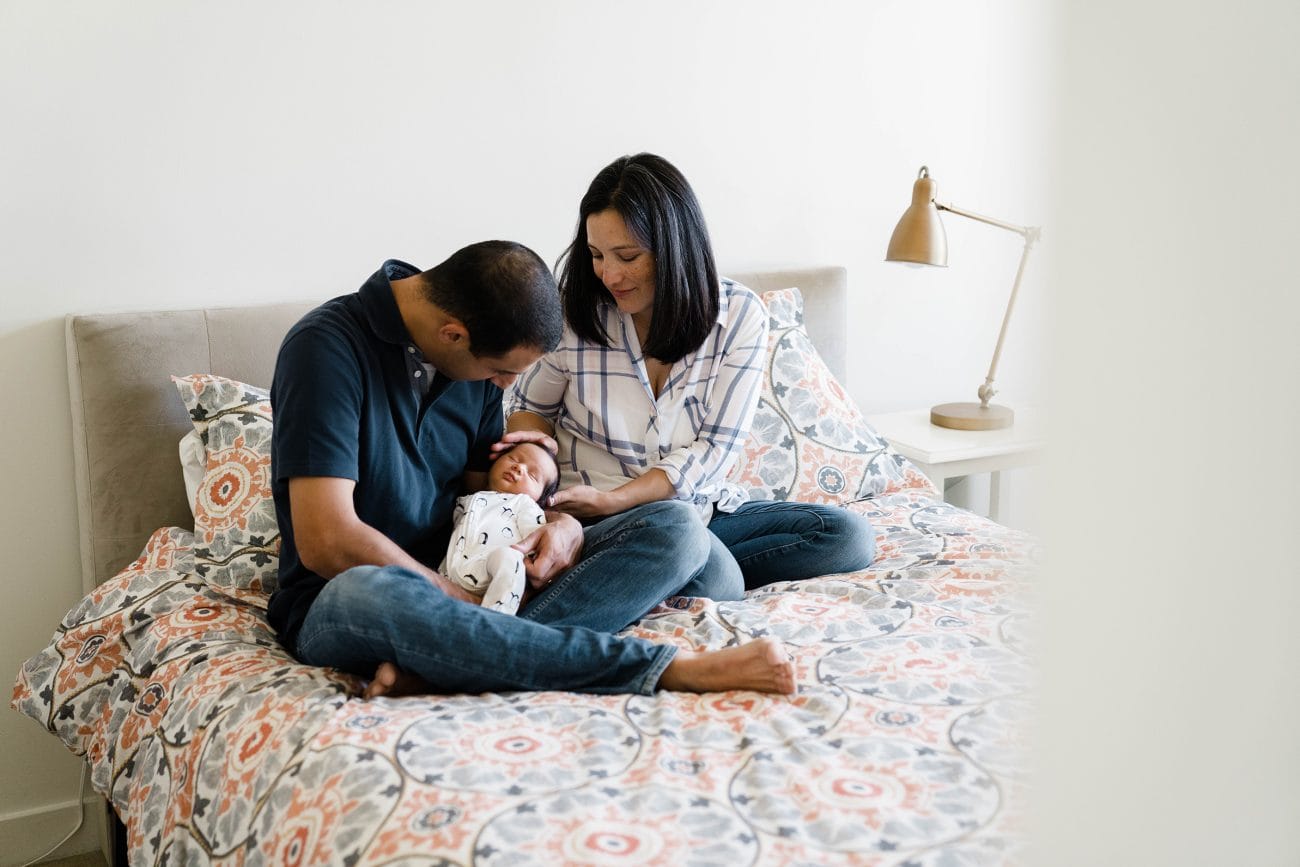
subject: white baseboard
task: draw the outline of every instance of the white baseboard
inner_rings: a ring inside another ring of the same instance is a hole
[[[64,802],[0,814],[0,867],[17,867],[40,855],[65,836],[77,822],[77,802],[71,799]],[[100,851],[105,821],[104,800],[92,791],[85,799],[85,819],[78,831],[65,843],[47,856],[47,860],[68,857],[89,852]]]

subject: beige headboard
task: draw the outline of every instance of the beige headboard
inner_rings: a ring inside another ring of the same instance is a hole
[[[283,335],[313,304],[301,302],[263,306],[67,316],[66,335],[83,580],[87,592],[134,559],[153,530],[166,526],[193,526],[179,465],[178,442],[192,427],[169,376],[207,372],[266,387],[270,385],[275,357]],[[804,292],[808,330],[834,373],[843,380],[847,329],[846,271],[839,267],[727,274],[759,292],[796,286]]]

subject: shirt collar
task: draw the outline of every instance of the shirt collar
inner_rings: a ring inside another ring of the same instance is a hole
[[[391,280],[414,276],[422,272],[404,261],[389,259],[363,284],[358,293],[364,314],[371,329],[379,338],[387,342],[404,346],[411,344],[412,339],[401,317],[391,285]]]
[[[720,278],[720,284],[718,288],[719,311],[718,314],[718,325],[724,330],[728,327],[730,318],[731,295],[735,284],[732,280],[725,278]]]

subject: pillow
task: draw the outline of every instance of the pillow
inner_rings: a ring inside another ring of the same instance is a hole
[[[275,587],[280,539],[271,489],[271,450],[272,422],[268,391],[217,376],[197,374],[173,378],[201,440],[206,454],[204,474],[192,503],[195,519],[195,571],[211,585],[235,597],[263,603]]]
[[[752,499],[785,500],[837,504],[913,488],[935,490],[927,478],[871,428],[811,343],[804,325],[802,295],[796,287],[761,294],[770,316],[769,344],[761,395],[744,453],[727,478],[747,490]]]
[[[55,734],[71,751],[89,760],[94,788],[112,797],[118,810],[124,809],[132,761],[150,753],[141,747],[157,731],[168,706],[180,700],[181,678],[204,657],[247,658],[251,644],[267,650],[276,668],[291,663],[258,607],[234,600],[194,576],[192,533],[171,526],[156,531],[137,560],[94,589],[66,614],[47,646],[24,663],[12,690],[11,706]]]
[[[202,439],[197,430],[192,430],[183,436],[179,443],[179,454],[187,497],[192,515],[195,511],[195,503],[201,483],[206,472],[206,448]]]
[[[140,636],[139,627],[194,592],[200,585],[186,583],[192,539],[190,532],[170,526],[154,532],[140,556],[113,578],[97,586],[66,614],[48,646],[25,662],[14,685],[10,706],[35,720],[57,736],[75,753],[97,763],[110,754],[105,724],[111,716],[115,697],[131,687],[129,675],[140,672],[140,664],[133,659],[133,649]]]

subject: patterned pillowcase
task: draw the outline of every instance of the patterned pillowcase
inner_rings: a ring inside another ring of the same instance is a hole
[[[217,376],[197,374],[173,378],[206,451],[206,470],[192,506],[195,518],[195,571],[211,585],[232,596],[264,605],[276,583],[280,537],[271,490],[271,456],[272,422],[268,391]]]
[[[747,489],[751,499],[784,500],[837,504],[913,488],[935,491],[927,478],[872,429],[816,351],[804,327],[802,294],[795,288],[762,293],[770,318],[768,354],[760,399],[743,455],[729,475],[729,480]]]
[[[132,688],[129,675],[149,677],[156,662],[136,659],[134,649],[146,625],[175,606],[178,599],[193,596],[200,585],[192,580],[192,534],[177,527],[157,529],[136,561],[94,589],[66,614],[48,646],[24,663],[14,687],[10,706],[37,721],[57,736],[75,753],[96,762],[111,754],[112,737],[106,723],[114,716],[115,697]],[[101,783],[97,772],[95,786],[104,791],[111,782]]]

